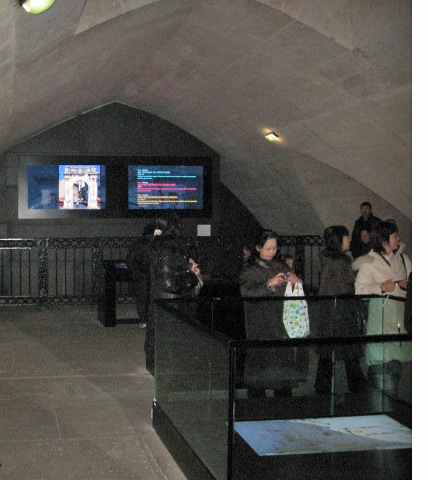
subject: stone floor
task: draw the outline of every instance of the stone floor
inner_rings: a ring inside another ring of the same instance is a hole
[[[6,480],[186,480],[183,474],[153,429],[151,421],[151,405],[154,394],[154,378],[146,371],[143,347],[145,331],[134,324],[119,324],[114,328],[105,328],[98,322],[96,307],[75,305],[38,307],[32,306],[0,307],[0,464],[0,479]],[[123,315],[135,316],[135,312],[128,312]]]

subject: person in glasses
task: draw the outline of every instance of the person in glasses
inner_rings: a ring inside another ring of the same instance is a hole
[[[277,297],[284,297],[287,282],[296,283],[297,277],[288,266],[277,259],[278,243],[278,236],[273,230],[264,230],[254,242],[255,247],[251,256],[244,265],[239,279],[240,293],[245,299],[244,303],[246,339],[262,340],[285,339],[286,335],[282,317],[283,307],[284,302],[268,300]],[[245,365],[244,381],[247,385],[249,397],[264,397],[267,389],[274,389],[274,395],[279,396],[291,395],[291,388],[289,367],[292,367],[294,361],[291,357],[291,349],[271,348],[261,349],[250,349],[247,353]],[[265,301],[250,301],[255,297],[267,297]]]

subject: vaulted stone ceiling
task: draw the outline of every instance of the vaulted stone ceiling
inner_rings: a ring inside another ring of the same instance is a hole
[[[377,207],[376,213],[410,223],[411,213],[411,3],[407,0],[75,0],[57,0],[53,7],[42,15],[32,16],[17,7],[15,0],[0,1],[0,153],[51,126],[109,102],[121,102],[159,116],[186,130],[218,152],[221,157],[221,179],[247,206],[262,224],[286,233],[318,233],[326,223],[353,223],[361,200],[372,200]],[[269,143],[262,136],[271,129],[282,137],[279,143]]]

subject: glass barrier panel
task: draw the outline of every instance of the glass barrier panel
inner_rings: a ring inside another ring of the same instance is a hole
[[[155,385],[155,402],[184,440],[216,479],[226,479],[227,471],[228,439],[229,377],[229,348],[227,339],[219,339],[200,323],[194,324],[188,322],[200,315],[201,304],[197,302],[180,304],[175,312],[170,309],[170,305],[160,306],[156,321]]]
[[[369,298],[360,297],[361,299],[367,306],[367,322],[366,333],[369,335],[406,333],[404,318],[405,300],[401,298],[388,296],[383,297]]]
[[[387,335],[383,341],[372,341],[371,337],[311,338],[270,342],[234,342],[231,353],[233,359],[235,386],[232,390],[233,414],[231,432],[232,437],[228,479],[238,480],[290,478],[407,478],[411,469],[411,359],[402,362],[396,358],[402,350],[407,352],[411,345],[408,335],[401,335],[401,341],[392,341]],[[366,353],[371,350],[378,351],[379,362],[375,365],[366,363]]]
[[[411,465],[411,337],[396,329],[401,325],[402,299],[369,296],[364,297],[307,297],[288,299],[201,298],[182,302],[162,302],[156,316],[155,403],[214,479],[225,480],[297,478],[371,478],[376,479],[407,478]],[[294,324],[287,328],[287,319]]]

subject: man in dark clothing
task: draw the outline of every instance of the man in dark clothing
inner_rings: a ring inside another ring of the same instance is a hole
[[[150,283],[150,255],[149,248],[153,238],[155,226],[150,224],[145,226],[143,233],[143,237],[131,245],[127,258],[127,263],[132,272],[132,292],[136,301],[136,306],[139,318],[141,329],[146,326],[149,305]]]
[[[381,220],[372,214],[372,205],[368,202],[363,202],[360,206],[361,215],[355,222],[352,234],[350,250],[354,259],[359,256],[363,255],[366,250],[366,246],[361,239],[361,231],[365,230],[370,233],[373,229],[376,224]]]

